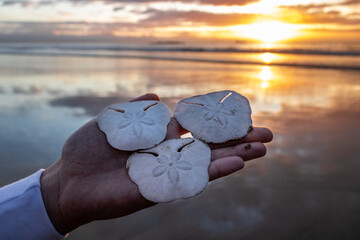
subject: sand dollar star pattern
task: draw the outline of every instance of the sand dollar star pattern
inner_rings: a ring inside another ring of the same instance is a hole
[[[173,139],[165,141],[153,148],[148,149],[135,152],[129,156],[126,165],[129,176],[133,182],[137,184],[140,192],[144,198],[154,202],[170,202],[177,199],[187,198],[192,197],[200,193],[206,186],[209,180],[208,168],[211,160],[211,151],[208,145],[199,140],[192,138],[186,138],[184,139]]]
[[[111,105],[102,110],[96,118],[99,129],[104,133],[105,133],[108,143],[113,147],[120,150],[131,151],[151,148],[163,141],[167,133],[167,126],[171,118],[171,113],[169,108],[165,104],[158,101],[138,101],[136,102],[128,102]]]
[[[150,126],[155,124],[154,120],[146,117],[146,112],[142,112],[140,111],[133,114],[131,112],[127,113],[123,113],[124,120],[123,121],[119,123],[118,127],[121,128],[131,127],[133,132],[136,136],[142,136],[143,132],[143,126],[141,125],[145,125]]]
[[[227,90],[223,91],[215,92],[183,99],[177,103],[174,113],[174,116],[181,126],[191,132],[194,137],[209,143],[222,143],[231,140],[239,139],[245,136],[252,125],[250,104],[247,98],[237,92]]]
[[[155,168],[152,172],[154,177],[156,177],[160,176],[166,172],[169,179],[173,184],[175,184],[180,181],[179,180],[179,174],[178,170],[191,170],[192,168],[192,164],[186,161],[179,161],[181,157],[181,153],[177,152],[178,153],[173,153],[171,157],[170,158],[164,155],[158,156],[157,161],[161,164]]]
[[[204,116],[205,120],[209,120],[208,121],[213,119],[219,123],[221,125],[227,125],[228,123],[227,116],[229,116],[234,115],[234,111],[232,111],[225,106],[224,105],[223,103],[218,103],[214,106],[205,106],[203,109],[205,113],[204,112]]]

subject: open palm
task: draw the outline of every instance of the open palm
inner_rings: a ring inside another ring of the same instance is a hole
[[[131,181],[126,170],[126,160],[132,152],[120,151],[111,147],[107,142],[105,135],[99,129],[94,118],[69,137],[64,146],[60,160],[44,171],[41,179],[42,193],[47,211],[52,222],[59,232],[65,234],[84,224],[96,220],[114,218],[124,216],[155,204],[143,198],[140,193],[136,184]],[[225,176],[243,168],[245,161],[265,155],[266,149],[263,143],[272,141],[272,132],[265,128],[254,128],[254,130],[241,140],[221,145],[211,145],[212,151],[212,161],[209,167],[210,180]],[[166,139],[178,138],[186,132],[173,117],[168,126]],[[146,94],[131,101],[150,100],[159,100],[158,96],[153,94]],[[252,143],[250,149],[248,143]]]

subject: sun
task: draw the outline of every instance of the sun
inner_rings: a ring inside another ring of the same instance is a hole
[[[291,38],[297,35],[297,29],[295,25],[291,24],[284,23],[277,21],[269,21],[267,22],[263,22],[250,24],[242,27],[240,31],[241,31],[241,35],[248,38],[253,39],[259,40],[265,43],[272,43]]]

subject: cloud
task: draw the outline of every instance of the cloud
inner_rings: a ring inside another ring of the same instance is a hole
[[[176,2],[191,3],[205,4],[216,5],[239,5],[237,6],[245,5],[256,2],[261,1],[259,0],[176,0]],[[109,1],[105,1],[103,2],[112,3],[144,3],[163,2],[171,2],[167,0],[111,0]],[[80,1],[74,0],[74,2],[82,2],[84,1]]]
[[[223,5],[246,5],[250,3],[258,2],[260,0],[225,0],[227,1],[219,0],[201,0],[197,2],[199,2],[203,4]]]
[[[281,16],[282,20],[284,20],[289,23],[298,24],[328,24],[351,25],[355,25],[360,24],[360,19],[355,18],[351,18],[343,14],[339,11],[330,11],[326,12],[322,11],[304,11],[298,8],[296,9],[293,8],[289,9],[287,8],[286,10],[282,10],[282,14]]]
[[[147,9],[145,13],[148,17],[141,20],[135,23],[123,22],[118,22],[108,23],[103,23],[79,21],[47,22],[30,22],[26,21],[12,22],[0,22],[0,41],[22,41],[26,40],[31,41],[37,41],[42,38],[46,40],[52,41],[57,38],[58,40],[82,39],[96,40],[94,39],[113,40],[117,37],[157,37],[156,33],[154,32],[154,28],[178,27],[187,26],[201,26],[218,27],[235,25],[252,23],[260,15],[252,14],[218,14],[195,11],[184,12],[170,11],[161,11],[153,9]],[[171,37],[176,37],[180,35],[187,36],[188,33],[184,32],[171,33]]]
[[[0,2],[0,6],[9,6],[18,5],[26,8],[27,7],[34,7],[43,6],[54,5],[58,2],[54,1],[31,1],[15,0],[11,0],[9,1],[2,1]]]
[[[337,11],[331,11],[327,12],[323,12],[309,13],[303,14],[302,23],[308,23],[312,24],[316,23],[327,24],[351,25],[356,25],[360,24],[360,18],[348,18],[348,17],[341,14],[341,12]]]
[[[77,22],[4,22],[0,24],[0,42],[76,42],[113,42],[122,40],[124,41],[129,40],[128,37],[133,38],[135,33],[142,33],[138,36],[142,37],[145,32],[152,32],[151,26],[138,26],[133,24],[123,23],[99,23]],[[112,33],[116,30],[123,33],[120,39]]]
[[[294,9],[303,11],[316,10],[322,10],[327,7],[334,7],[345,6],[360,5],[360,1],[358,0],[347,0],[340,3],[324,3],[318,4],[314,3],[310,4],[290,5],[284,6],[280,6],[280,8],[289,9]]]
[[[124,3],[139,4],[144,3],[148,3],[171,2],[167,0],[99,0],[90,0],[86,1],[82,0],[74,0],[40,1],[35,0],[31,1],[13,0],[10,1],[0,1],[0,5],[4,6],[19,5],[23,7],[33,7],[49,5],[54,5],[60,2],[71,2],[75,4],[90,4],[93,2],[102,2],[108,4]],[[213,5],[223,5],[232,6],[234,5],[241,6],[260,1],[261,0],[224,0],[226,1],[218,0],[176,0],[176,2],[189,3],[193,3]]]
[[[187,22],[190,22],[195,25],[200,24],[207,26],[228,26],[242,24],[248,24],[253,22],[258,16],[254,14],[216,14],[208,13],[197,11],[181,12],[173,11],[159,11],[153,10],[151,16],[141,22],[141,24],[153,26],[170,25],[180,25]]]
[[[360,5],[359,1],[348,0],[338,4],[331,3],[319,4],[296,5],[292,6],[280,6],[284,20],[290,23],[320,24],[326,24],[349,25],[360,25],[360,16],[359,12],[355,11],[354,5]]]
[[[13,21],[0,21],[0,42],[6,42],[57,41],[67,41],[110,42],[134,39],[157,40],[154,38],[178,38],[177,41],[184,41],[193,40],[197,37],[220,37],[229,34],[225,27],[235,25],[250,24],[258,21],[275,20],[298,24],[323,24],[322,28],[327,29],[343,25],[346,30],[351,29],[355,31],[360,28],[360,17],[357,9],[351,10],[360,1],[348,0],[340,4],[313,4],[289,6],[280,6],[280,14],[256,14],[231,12],[227,13],[209,10],[210,9],[220,9],[216,7],[198,6],[183,9],[174,5],[170,9],[144,4],[152,2],[166,2],[166,0],[120,0],[118,1],[99,1],[107,4],[100,7],[90,5],[82,8],[84,15],[78,14],[78,10],[71,5],[50,7],[53,19],[59,19],[58,21],[49,19],[46,15],[42,16],[44,9],[39,9],[39,18],[33,18],[37,14],[27,15],[28,9],[22,9],[22,13],[16,16],[24,16],[24,18],[14,16]],[[216,0],[204,0],[200,1],[188,0],[181,0],[175,2],[221,5],[243,5],[258,0],[245,0],[241,1],[229,0],[222,1]],[[2,1],[0,5],[10,6],[17,3],[25,7],[34,6],[21,1]],[[58,1],[76,4],[92,4],[92,1],[78,1],[60,0]],[[30,3],[43,5],[58,4],[53,1],[38,1]],[[201,31],[197,32],[199,26],[204,27]],[[343,11],[344,7],[351,11]],[[12,11],[6,8],[2,11]],[[166,4],[172,4],[168,0]],[[233,9],[231,6],[225,9]],[[320,27],[314,25],[313,28]]]

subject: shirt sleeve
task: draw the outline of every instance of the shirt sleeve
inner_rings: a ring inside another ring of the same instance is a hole
[[[56,231],[47,214],[40,189],[40,179],[43,169],[23,179],[6,186],[0,188],[0,239],[13,240],[57,240],[65,238]]]

